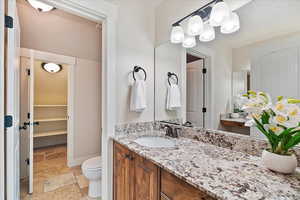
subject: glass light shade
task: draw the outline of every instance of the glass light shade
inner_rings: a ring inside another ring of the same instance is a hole
[[[207,42],[211,41],[215,39],[215,31],[214,29],[210,24],[206,23],[205,25],[204,23],[204,28],[202,33],[200,35],[199,40],[203,42]]]
[[[42,66],[43,69],[50,73],[56,73],[62,70],[62,69],[61,65],[60,65],[53,63],[43,63]]]
[[[225,2],[217,2],[213,7],[210,15],[209,22],[211,26],[221,26],[225,18],[226,17],[230,15],[230,10],[228,6]]]
[[[171,43],[175,43],[175,44],[183,42],[184,38],[184,31],[182,27],[178,25],[179,26],[174,26],[172,27],[171,36]]]
[[[39,1],[37,0],[28,0],[28,1],[32,7],[33,7],[39,11],[43,12],[47,12],[53,10],[54,8],[54,7],[47,4]]]
[[[188,35],[193,36],[200,35],[203,30],[203,22],[202,18],[198,15],[194,15],[196,16],[191,17],[188,22],[187,33]]]
[[[228,34],[238,31],[240,28],[240,23],[239,16],[235,13],[231,13],[230,16],[226,17],[223,23],[222,24],[221,29],[221,33]]]
[[[182,46],[185,48],[191,48],[196,46],[196,41],[195,36],[191,36],[187,35],[184,37],[184,40]]]

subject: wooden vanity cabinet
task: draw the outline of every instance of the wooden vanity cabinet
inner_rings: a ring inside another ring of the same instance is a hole
[[[114,143],[114,154],[113,161],[114,171],[113,178],[114,200],[133,200],[133,187],[132,189],[133,182],[132,177],[134,173],[133,168],[134,165],[130,159],[131,152],[126,148],[116,143]]]
[[[128,150],[128,149],[117,143],[114,143],[114,200],[159,200],[159,168],[154,164],[148,160]]]
[[[160,200],[212,200],[214,199],[204,193],[185,182],[173,175],[169,173],[164,170],[161,170],[161,195]]]
[[[162,169],[161,169],[150,161],[130,151],[125,147],[115,142],[114,143],[114,200],[214,200],[211,197],[171,174]]]

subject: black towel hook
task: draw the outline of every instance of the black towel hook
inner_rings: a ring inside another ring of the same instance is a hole
[[[168,81],[169,85],[171,85],[170,80],[171,77],[174,76],[176,77],[176,83],[178,86],[178,76],[174,73],[168,72],[167,76],[168,74]]]
[[[145,82],[147,78],[147,73],[146,72],[142,67],[138,66],[134,66],[134,68],[132,72],[133,76],[133,79],[136,81],[135,73],[140,71],[141,69],[143,71],[145,76],[144,78]]]

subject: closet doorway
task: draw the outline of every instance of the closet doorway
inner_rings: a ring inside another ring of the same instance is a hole
[[[39,168],[36,164],[41,161],[48,160],[61,157],[65,163],[72,162],[73,148],[73,131],[74,83],[74,76],[75,58],[56,54],[23,48],[21,52],[21,120],[22,124],[21,128],[23,131],[21,137],[21,160],[25,159],[27,163],[27,167],[21,166],[21,170],[28,170],[28,172],[21,171],[21,174],[28,174],[29,193],[33,193],[34,176]],[[67,161],[63,159],[67,158]]]

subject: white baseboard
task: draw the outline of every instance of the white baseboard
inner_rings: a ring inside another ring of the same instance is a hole
[[[70,160],[68,160],[68,167],[74,167],[82,165],[83,162],[91,158],[96,157],[101,155],[98,153],[96,154],[95,154],[87,156],[74,159]]]

